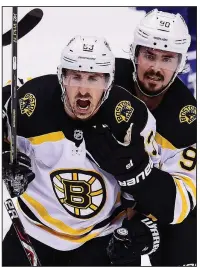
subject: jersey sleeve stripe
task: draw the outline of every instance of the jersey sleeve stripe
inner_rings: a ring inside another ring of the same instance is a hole
[[[173,176],[176,177],[177,177],[183,181],[187,189],[190,193],[192,197],[193,201],[193,204],[195,207],[196,203],[196,187],[193,181],[193,180],[188,177],[181,174],[181,176],[179,175]]]
[[[172,224],[175,223],[181,223],[187,216],[190,210],[190,203],[188,195],[186,189],[185,190],[183,182],[178,179],[174,178],[175,183],[177,188],[177,194],[181,195],[180,196],[181,202],[180,204],[179,201],[178,202],[176,198],[176,203],[174,204],[179,206],[181,204],[181,209],[179,209],[179,215],[176,222],[173,221]]]
[[[65,138],[64,133],[61,131],[57,131],[59,132],[54,132],[38,136],[28,138],[30,142],[34,145],[38,145],[43,143],[46,142],[53,142],[61,140]]]
[[[166,139],[157,132],[156,131],[155,139],[158,144],[164,149],[167,149],[176,150],[178,149]]]

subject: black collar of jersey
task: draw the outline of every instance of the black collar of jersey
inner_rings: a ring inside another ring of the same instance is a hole
[[[62,105],[62,112],[60,112],[60,117],[59,117],[57,122],[59,127],[62,131],[67,139],[68,139],[76,143],[77,143],[77,141],[74,137],[74,134],[75,130],[79,130],[84,132],[84,128],[85,129],[89,128],[101,121],[101,111],[100,113],[101,108],[99,109],[97,113],[93,115],[90,119],[86,120],[74,119],[67,114]]]

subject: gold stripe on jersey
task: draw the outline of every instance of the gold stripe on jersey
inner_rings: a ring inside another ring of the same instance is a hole
[[[84,243],[92,239],[97,237],[101,232],[90,233],[80,236],[82,235],[79,235],[75,236],[63,233],[58,232],[44,225],[29,218],[29,217],[21,208],[18,201],[17,200],[17,205],[20,210],[27,219],[30,222],[48,232],[55,236],[56,236],[62,239],[76,243]],[[123,210],[109,223],[107,224],[111,225],[114,224],[117,220],[123,217],[125,217],[126,213],[127,212]],[[23,195],[26,194],[25,192]],[[95,231],[97,230],[96,228]]]
[[[155,140],[162,148],[174,150],[178,149],[172,145],[169,141],[157,132],[156,131]]]
[[[180,179],[191,189],[195,199],[196,199],[196,187],[192,180],[188,177],[181,174],[182,175],[175,175],[175,177],[178,177]]]
[[[111,222],[111,224],[113,224],[119,219],[123,217],[126,217],[127,213],[127,211],[125,210],[121,211]]]
[[[20,205],[18,200],[17,199],[16,204],[18,208],[26,219],[30,222],[38,226],[42,225],[42,223],[39,223],[39,222],[32,219],[24,212]]]
[[[174,178],[174,180],[177,186],[177,188],[180,194],[182,202],[182,208],[179,218],[178,218],[176,223],[180,223],[186,218],[188,209],[189,208],[187,202],[185,194],[182,188],[182,184],[181,183],[178,179]]]
[[[72,236],[62,233],[60,233],[43,225],[37,225],[37,226],[50,233],[53,235],[54,235],[62,239],[76,243],[84,243],[96,237],[100,234],[99,232],[93,233],[87,234],[89,235],[81,236]]]
[[[30,142],[34,145],[38,145],[43,143],[46,142],[52,142],[59,141],[65,138],[65,137],[62,131],[57,131],[59,132],[54,132],[38,136],[28,138]]]
[[[94,238],[100,234],[99,232],[93,233],[87,234],[89,235],[79,236],[72,236],[62,233],[60,233],[46,226],[34,221],[30,220],[30,218],[26,216],[21,209],[20,209],[24,216],[31,222],[33,223],[37,226],[50,233],[62,239],[73,242],[78,243],[83,243],[90,240]],[[20,208],[20,206],[18,207]]]
[[[78,243],[85,243],[85,242],[90,240],[96,237],[101,233],[98,232],[94,233],[90,233],[83,236],[72,236],[64,233],[60,233],[48,227],[30,219],[23,211],[20,206],[17,200],[17,205],[20,210],[23,214],[29,221],[30,222],[41,228],[46,231],[62,239],[73,242]]]
[[[43,205],[33,198],[26,193],[24,193],[21,197],[29,203],[34,210],[41,216],[41,218],[50,224],[62,231],[68,234],[75,235],[82,235],[92,230],[93,226],[87,227],[89,228],[80,229],[76,229],[72,228],[61,221],[51,216]]]

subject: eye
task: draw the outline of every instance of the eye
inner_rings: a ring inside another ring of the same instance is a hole
[[[91,81],[97,81],[98,79],[98,78],[94,76],[90,76],[88,79]]]
[[[172,59],[167,57],[166,57],[164,59],[163,57],[163,62],[168,62],[166,63],[171,62],[172,62]]]
[[[144,56],[145,58],[152,61],[155,60],[155,56],[150,54],[145,53]]]
[[[74,75],[76,76],[72,76],[72,79],[78,81],[82,80],[80,79],[82,78],[78,75]]]

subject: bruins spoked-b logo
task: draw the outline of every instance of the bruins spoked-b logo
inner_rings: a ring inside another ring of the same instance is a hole
[[[77,218],[86,219],[90,218],[98,214],[103,207],[105,203],[106,198],[106,194],[105,185],[102,176],[94,171],[90,171],[77,169],[62,169],[60,170],[53,171],[50,175],[54,191],[59,201],[68,213]]]
[[[192,105],[188,105],[184,107],[183,107],[180,112],[179,114],[179,118],[181,123],[186,122],[189,124],[190,124],[196,120],[197,112],[196,107]]]
[[[123,121],[128,122],[133,113],[134,109],[131,105],[130,101],[124,100],[120,102],[119,102],[115,108],[115,117],[118,123],[121,123]]]
[[[36,105],[36,99],[34,95],[30,93],[27,93],[24,97],[19,100],[21,114],[26,114],[29,118],[32,115],[35,109]]]

